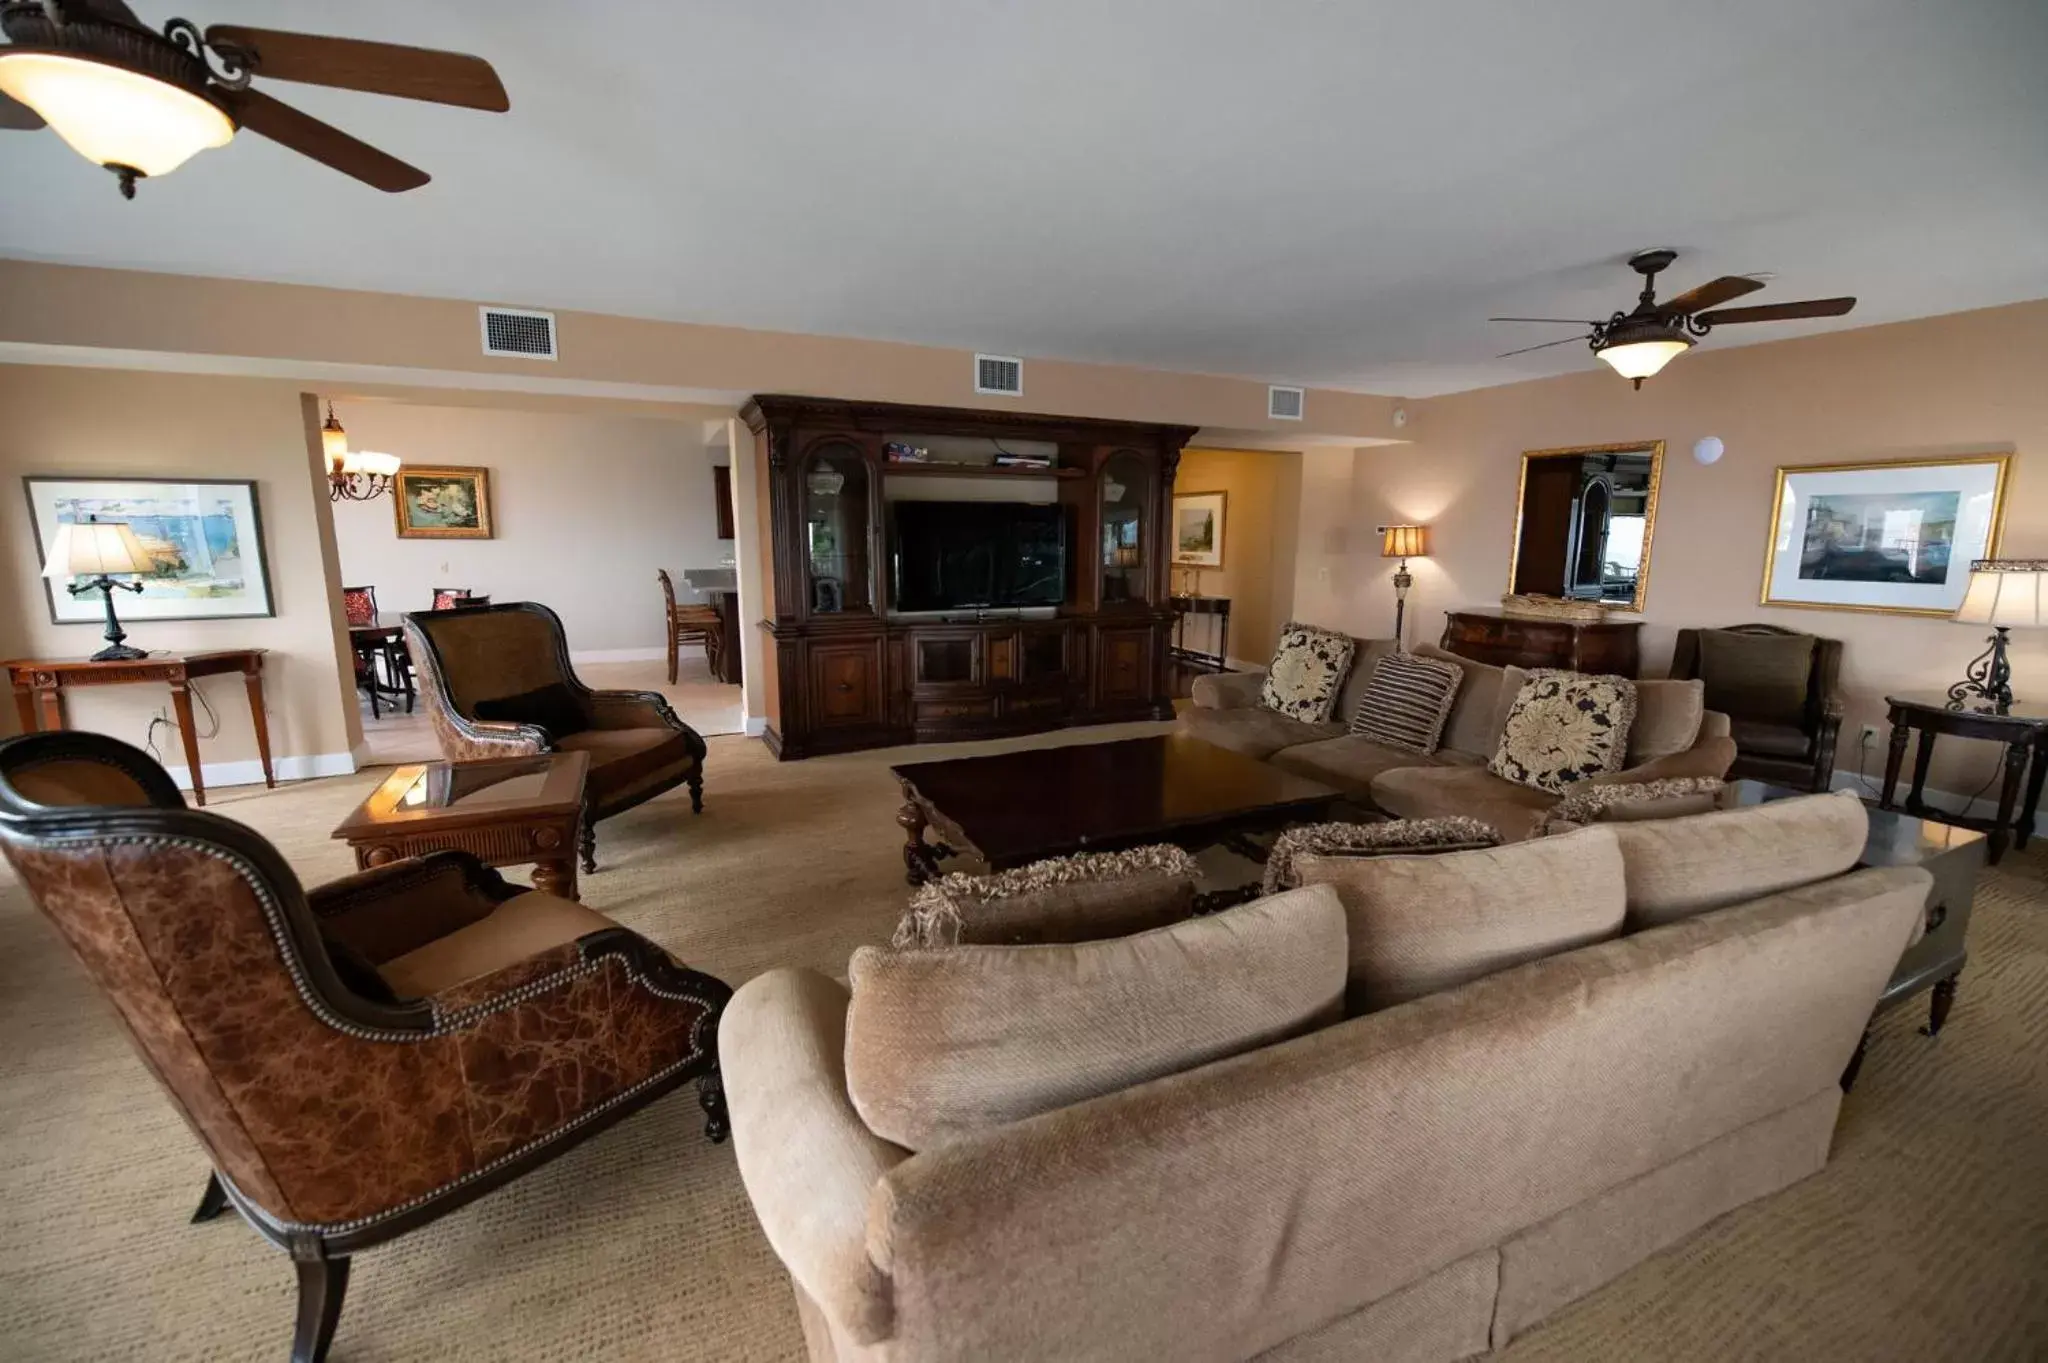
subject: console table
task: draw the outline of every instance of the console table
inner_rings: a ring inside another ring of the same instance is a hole
[[[1213,666],[1219,672],[1228,667],[1227,641],[1231,606],[1231,598],[1184,594],[1177,594],[1169,597],[1169,605],[1174,617],[1171,653],[1178,660]],[[1215,617],[1219,623],[1214,654],[1185,648],[1185,626],[1189,615]]]
[[[168,685],[190,777],[194,803],[203,807],[206,802],[190,694],[190,682],[208,676],[240,673],[244,678],[265,784],[276,787],[263,696],[262,667],[266,650],[258,648],[179,654],[168,653],[135,660],[96,662],[80,659],[17,659],[3,663],[13,688],[20,724],[25,733],[64,728],[61,692],[70,687],[152,683]]]

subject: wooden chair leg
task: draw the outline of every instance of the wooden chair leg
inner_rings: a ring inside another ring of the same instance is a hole
[[[296,1329],[291,1354],[291,1363],[324,1363],[338,1324],[349,1275],[350,1261],[347,1257],[329,1258],[315,1245],[310,1252],[315,1257],[297,1258],[298,1300]]]
[[[678,672],[680,641],[676,628],[671,624],[668,631],[667,654],[667,681],[672,685],[678,681]]]
[[[690,792],[693,813],[701,814],[703,806],[702,792],[703,786],[701,770],[686,778],[686,784]]]
[[[199,1205],[190,1219],[191,1225],[209,1222],[219,1217],[229,1204],[227,1196],[217,1174],[210,1174]]]

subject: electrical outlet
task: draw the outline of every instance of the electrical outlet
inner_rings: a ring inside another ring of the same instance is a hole
[[[1874,744],[1877,740],[1879,731],[1877,726],[1873,724],[1866,724],[1861,727],[1860,740],[1860,746],[1866,748]]]

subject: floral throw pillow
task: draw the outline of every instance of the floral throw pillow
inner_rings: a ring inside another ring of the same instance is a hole
[[[1541,668],[1530,673],[1513,703],[1488,771],[1515,784],[1560,794],[1573,783],[1622,768],[1637,706],[1635,683],[1619,676],[1586,674]]]
[[[1285,625],[1261,693],[1263,706],[1304,723],[1323,723],[1331,719],[1341,687],[1351,665],[1355,644],[1350,636],[1291,621]]]

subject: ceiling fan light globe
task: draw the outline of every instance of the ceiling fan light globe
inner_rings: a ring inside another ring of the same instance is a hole
[[[226,145],[235,133],[235,122],[208,100],[164,81],[97,60],[62,53],[0,50],[0,90],[34,110],[79,154],[101,166],[128,168],[150,178],[170,173],[200,151]]]
[[[1690,348],[1693,343],[1689,338],[1669,337],[1611,344],[1596,349],[1595,353],[1621,376],[1637,381],[1656,375],[1669,361]]]

